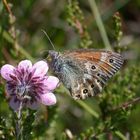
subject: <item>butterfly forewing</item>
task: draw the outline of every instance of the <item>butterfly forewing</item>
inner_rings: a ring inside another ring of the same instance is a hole
[[[114,52],[108,51],[101,51],[89,49],[82,49],[84,50],[68,51],[65,52],[57,59],[61,59],[61,64],[58,65],[62,65],[62,68],[59,76],[63,77],[62,81],[66,87],[70,90],[71,94],[74,99],[84,99],[88,97],[94,96],[101,92],[103,88],[106,84],[109,79],[119,70],[123,63],[123,59],[120,54]],[[58,61],[60,60],[55,60]]]

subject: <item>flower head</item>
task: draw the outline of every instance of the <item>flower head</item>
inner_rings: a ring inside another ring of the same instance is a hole
[[[6,64],[1,68],[1,75],[6,81],[6,86],[7,96],[11,97],[10,98],[10,102],[9,103],[12,109],[17,110],[18,110],[21,103],[22,103],[22,106],[24,106],[28,107],[32,109],[36,109],[38,107],[39,103],[41,103],[45,105],[52,105],[56,103],[56,98],[54,94],[51,92],[58,86],[59,80],[59,79],[53,76],[47,76],[46,74],[48,70],[48,66],[46,62],[44,61],[39,61],[33,65],[32,65],[31,61],[27,60],[24,60],[20,62],[17,67],[13,67],[12,65]]]

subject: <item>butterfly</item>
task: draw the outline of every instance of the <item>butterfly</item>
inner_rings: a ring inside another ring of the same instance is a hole
[[[79,50],[66,51],[63,53],[57,52],[53,50],[49,51],[49,55],[51,59],[50,64],[50,66],[55,74],[57,75],[60,80],[69,91],[71,95],[74,99],[86,99],[84,98],[95,96],[101,92],[103,88],[106,84],[109,79],[120,69],[122,65],[124,60],[120,54],[115,52],[102,50],[86,49],[77,49]]]

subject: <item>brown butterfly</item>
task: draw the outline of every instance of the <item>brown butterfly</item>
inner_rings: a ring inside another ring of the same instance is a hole
[[[94,96],[101,92],[107,81],[119,70],[123,63],[123,59],[121,55],[117,53],[109,51],[98,50],[88,49],[78,49],[80,50],[67,51],[62,54],[58,52],[54,51],[49,51],[49,54],[51,58],[51,62],[50,63],[51,67],[54,72],[63,83],[66,88],[70,91],[71,96],[75,99],[84,99],[88,97]]]

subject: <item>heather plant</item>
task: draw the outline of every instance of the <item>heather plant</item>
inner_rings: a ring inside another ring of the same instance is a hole
[[[105,0],[99,1],[92,0],[84,1],[70,0],[66,1],[62,0],[44,1],[39,0],[35,1],[28,0],[22,1],[13,1],[1,0],[0,5],[0,67],[1,78],[0,85],[0,139],[5,140],[26,140],[30,139],[37,140],[95,140],[140,140],[140,123],[139,118],[140,112],[139,103],[140,99],[139,95],[140,85],[140,65],[139,61],[140,57],[139,40],[140,35],[139,26],[139,13],[140,5],[139,1],[131,1],[127,0],[122,2],[118,0],[114,1]],[[58,78],[54,76],[49,68],[48,59],[46,52],[53,49],[49,41],[42,31],[42,29],[46,31],[55,46],[56,51],[61,51],[82,48],[107,49],[121,53],[125,60],[124,64],[121,70],[112,78],[99,96],[86,99],[87,100],[73,100]]]

